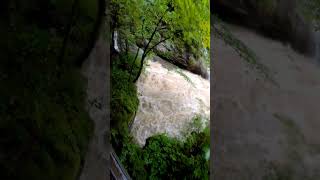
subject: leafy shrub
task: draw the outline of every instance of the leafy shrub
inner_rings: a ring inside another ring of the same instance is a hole
[[[134,0],[112,0],[111,2],[112,26],[118,32],[121,39],[128,41],[129,45],[134,44],[141,40],[146,40],[148,41],[157,25],[160,25],[153,37],[151,44],[152,46],[164,39],[171,40],[178,49],[185,50],[194,55],[196,60],[201,60],[201,56],[209,65],[209,57],[203,53],[203,49],[210,50],[210,21],[209,0],[199,0],[195,1],[189,0],[156,0],[152,1]],[[158,23],[161,17],[161,22]]]
[[[189,135],[185,141],[183,141],[173,138],[171,138],[164,134],[156,135],[147,139],[144,147],[142,148],[135,144],[131,136],[127,134],[128,139],[124,143],[124,145],[119,154],[121,160],[130,175],[135,179],[163,179],[167,178],[172,179],[208,179],[209,175],[209,164],[205,156],[209,148],[209,136],[208,131],[198,133],[194,132]]]
[[[134,117],[136,111],[138,107],[139,101],[137,95],[137,90],[135,84],[130,81],[130,78],[134,76],[132,75],[137,72],[138,66],[137,64],[133,63],[134,58],[131,53],[127,56],[122,54],[117,58],[113,59],[112,63],[111,76],[112,91],[111,92],[112,96],[111,103],[111,127],[119,129],[127,128],[130,122]]]

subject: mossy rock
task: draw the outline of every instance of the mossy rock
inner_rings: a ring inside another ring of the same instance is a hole
[[[112,61],[111,80],[112,78],[111,85],[112,87],[111,92],[112,96],[111,103],[111,127],[117,129],[121,129],[125,127],[128,127],[134,117],[135,113],[138,109],[139,101],[137,94],[137,90],[136,85],[132,82],[132,78],[137,71],[138,73],[138,63],[133,62],[134,58],[134,54],[130,54],[128,58],[123,53],[118,56],[114,56]]]
[[[8,35],[9,44],[8,59],[3,59],[0,63],[1,78],[0,97],[0,127],[1,137],[0,152],[1,156],[0,167],[3,170],[0,179],[24,179],[73,180],[77,178],[86,153],[89,140],[93,132],[93,125],[85,108],[85,81],[79,69],[70,63],[80,54],[87,39],[83,35],[81,40],[69,42],[68,51],[62,63],[58,63],[58,55],[61,51],[64,30],[60,30],[65,26],[66,13],[57,13],[64,10],[55,7],[52,3],[57,1],[49,1],[29,0],[11,2],[6,5],[15,4],[10,11],[10,23]],[[86,24],[92,28],[85,27],[82,32],[86,37],[90,36],[93,27],[94,19],[87,21],[87,15],[81,14],[77,22],[81,24]]]

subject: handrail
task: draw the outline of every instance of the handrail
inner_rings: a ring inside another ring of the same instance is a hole
[[[122,165],[118,157],[112,147],[110,155],[111,157],[111,167],[110,171],[111,171],[110,175],[113,176],[114,179],[119,180],[131,180],[130,176],[129,175],[125,169]]]

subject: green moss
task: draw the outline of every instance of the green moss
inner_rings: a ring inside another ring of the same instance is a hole
[[[0,152],[1,156],[0,167],[3,170],[0,179],[25,179],[72,180],[77,178],[81,164],[84,159],[88,143],[93,130],[93,125],[85,109],[85,82],[79,70],[70,63],[77,57],[83,46],[79,46],[72,40],[68,46],[71,50],[68,57],[64,59],[63,64],[58,64],[58,56],[61,51],[63,36],[61,28],[65,26],[63,19],[64,15],[57,14],[58,10],[51,6],[49,2],[43,2],[31,0],[27,3],[17,2],[22,9],[14,9],[12,13],[11,24],[9,28],[8,39],[9,51],[7,57],[0,62],[0,95],[0,118]],[[86,39],[79,39],[79,44],[85,44]],[[85,32],[91,34],[88,28]],[[90,22],[93,29],[93,22]]]
[[[134,75],[138,70],[138,64],[133,63],[134,57],[130,54],[129,58],[122,54],[119,58],[113,60],[111,79],[112,79],[112,89],[111,94],[112,92],[111,109],[111,127],[119,129],[123,128],[128,127],[130,122],[134,117],[136,111],[138,107],[139,101],[137,95],[137,90],[135,84],[131,82]]]

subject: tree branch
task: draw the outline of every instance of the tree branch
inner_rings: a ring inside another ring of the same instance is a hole
[[[143,31],[145,20],[143,20],[142,27],[142,33],[141,31],[142,37],[144,37],[144,31]]]
[[[151,37],[150,37],[148,42],[144,49],[146,51],[144,51],[145,53],[148,48],[154,36],[158,30],[158,28],[161,22],[165,15],[168,11],[168,9],[167,9],[158,21],[158,22],[153,32],[152,33]]]
[[[146,54],[147,54],[153,49],[161,43],[166,41],[167,40],[171,38],[166,38],[162,40],[157,43],[153,46],[147,50]]]
[[[152,33],[147,44],[144,48],[144,52],[143,52],[141,60],[140,65],[139,71],[137,75],[133,81],[135,83],[138,79],[139,78],[142,71],[143,66],[145,58],[146,58],[148,52],[149,54],[150,50],[148,50],[149,46],[155,35],[158,30],[158,28],[164,17],[169,10],[170,9],[166,9],[166,10],[158,21],[155,28]]]
[[[168,29],[167,26],[165,26],[159,29],[158,30],[158,31]]]
[[[131,80],[131,76],[133,71],[133,69],[135,65],[136,60],[138,56],[140,48],[138,47],[135,57],[131,65],[131,67],[129,75],[130,77],[129,78],[129,82]]]

